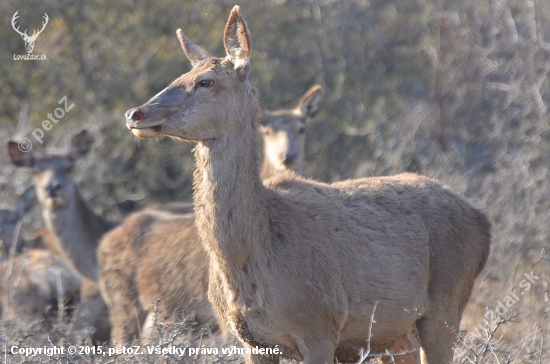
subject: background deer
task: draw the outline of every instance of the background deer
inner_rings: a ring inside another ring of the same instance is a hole
[[[97,215],[87,206],[70,174],[76,162],[88,153],[93,142],[85,129],[73,137],[68,153],[61,155],[53,155],[36,158],[31,151],[23,153],[13,141],[8,143],[8,152],[12,163],[17,167],[33,168],[33,180],[42,209],[45,225],[52,234],[59,246],[57,250],[61,252],[64,258],[69,262],[84,276],[94,281],[98,281],[98,272],[96,255],[89,252],[95,252],[101,236],[115,225]]]
[[[336,355],[341,361],[356,360],[358,349],[367,347],[374,352],[383,352],[414,330],[418,330],[424,361],[428,363],[451,363],[462,313],[470,295],[475,278],[483,268],[489,254],[491,224],[486,214],[435,180],[412,174],[342,181],[328,185],[288,175],[270,179],[265,186],[260,179],[256,117],[259,104],[248,78],[251,44],[246,24],[237,5],[231,12],[224,32],[225,58],[214,58],[181,35],[184,49],[194,68],[180,77],[142,106],[126,111],[126,125],[139,138],[167,135],[198,142],[194,151],[196,160],[194,199],[198,232],[210,258],[209,299],[217,314],[246,347],[280,348],[284,357],[302,360],[307,364],[332,363]],[[246,363],[276,363],[279,355],[246,355]]]
[[[305,152],[305,135],[306,127],[315,117],[321,108],[324,96],[323,90],[320,85],[314,85],[300,99],[294,109],[281,109],[273,111],[264,110],[260,122],[264,136],[264,162],[262,172],[262,178],[264,179],[280,171],[291,170],[301,174],[303,168]]]
[[[89,152],[93,141],[88,131],[84,130],[73,136],[68,153],[60,155],[52,155],[36,158],[31,151],[23,153],[15,142],[8,142],[8,153],[12,162],[16,167],[33,168],[33,180],[42,209],[42,213],[46,227],[51,234],[54,246],[50,248],[58,253],[74,267],[83,277],[81,296],[84,302],[89,301],[89,311],[97,312],[98,316],[97,321],[106,323],[98,326],[108,327],[107,309],[101,297],[96,283],[98,279],[98,267],[96,255],[97,246],[104,233],[112,228],[115,224],[104,219],[93,212],[88,206],[80,194],[76,185],[70,175],[75,163]],[[97,340],[103,339],[108,340],[109,332],[98,332],[94,335]]]
[[[34,187],[30,187],[22,194],[17,202],[15,210],[0,209],[0,237],[2,241],[2,261],[0,265],[0,302],[1,318],[6,319],[12,319],[17,316],[24,317],[30,322],[48,321],[54,311],[58,309],[60,302],[64,305],[77,299],[80,288],[80,276],[63,261],[47,250],[38,248],[45,248],[44,240],[48,240],[50,236],[42,231],[30,240],[23,239],[21,231],[21,218],[32,208],[36,199]],[[27,249],[22,253],[23,249]]]
[[[80,275],[73,270],[68,264],[46,248],[51,240],[51,235],[43,229],[29,239],[23,239],[21,229],[21,219],[33,206],[36,200],[35,188],[30,186],[20,197],[14,210],[0,209],[0,238],[2,242],[0,269],[0,310],[2,319],[6,320],[13,319],[18,316],[26,319],[28,323],[48,322],[59,308],[65,308],[78,299],[81,281]]]
[[[112,341],[121,344],[130,342],[142,332],[142,337],[150,336],[146,332],[152,324],[151,314],[158,298],[161,318],[167,323],[179,315],[194,314],[196,332],[207,327],[213,334],[221,331],[211,305],[207,300],[209,259],[200,242],[194,221],[195,217],[193,206],[181,204],[177,210],[167,205],[153,206],[131,215],[120,225],[105,235],[98,249],[98,257],[100,265],[100,285],[104,299],[109,307],[112,330]],[[321,86],[315,85],[304,94],[294,109],[286,110],[266,111],[262,114],[261,122],[264,133],[264,162],[263,177],[272,176],[281,171],[300,171],[304,160],[305,127],[314,118],[322,104],[323,94]]]
[[[48,322],[60,308],[67,309],[78,300],[81,282],[81,277],[62,259],[45,249],[36,249],[32,248],[25,251],[11,259],[0,263],[0,275],[1,279],[0,290],[0,307],[3,319],[12,319],[17,316],[25,318],[29,323]]]

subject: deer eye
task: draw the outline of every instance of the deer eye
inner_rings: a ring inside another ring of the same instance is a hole
[[[300,134],[304,134],[305,133],[305,129],[306,128],[302,127],[301,128],[300,127],[298,131],[299,133]]]
[[[210,79],[204,79],[206,80],[202,80],[197,83],[197,87],[204,87],[208,88],[213,86],[214,85],[214,81]]]

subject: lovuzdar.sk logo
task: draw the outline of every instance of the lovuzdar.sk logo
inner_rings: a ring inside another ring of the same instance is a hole
[[[19,18],[18,11],[16,11],[12,18],[11,24],[14,30],[19,34],[20,34],[25,43],[25,46],[27,53],[26,55],[18,55],[14,54],[14,60],[45,60],[47,59],[45,54],[39,55],[32,54],[37,37],[42,33],[48,22],[49,18],[46,12],[43,17],[45,19],[42,23],[42,29],[33,31],[32,35],[28,36],[26,28],[22,33],[19,29],[19,26],[17,26],[16,21]]]

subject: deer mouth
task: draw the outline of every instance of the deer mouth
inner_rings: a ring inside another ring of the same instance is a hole
[[[163,128],[163,124],[157,124],[159,125],[149,126],[129,126],[130,129],[135,136],[144,139],[153,137],[158,135],[162,129]]]
[[[66,204],[64,197],[60,196],[54,196],[56,197],[49,196],[45,199],[44,204],[48,210],[57,210],[64,207]]]
[[[126,116],[126,122],[127,126],[132,132],[136,136],[140,138],[150,138],[155,136],[159,134],[163,127],[164,120],[151,120],[145,116],[143,112],[139,110],[134,109],[127,111]]]

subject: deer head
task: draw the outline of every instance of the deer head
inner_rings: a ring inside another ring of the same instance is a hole
[[[45,22],[44,20],[42,28],[40,31],[34,30],[32,36],[27,36],[27,29],[23,32],[19,31],[19,26],[16,27],[16,20],[19,16],[18,15],[18,11],[16,11],[12,18],[12,22],[11,23],[14,30],[21,35],[22,38],[25,42],[25,46],[27,53],[32,53],[36,40],[38,36],[44,29],[47,24],[49,19],[46,12],[44,16]]]
[[[321,85],[315,85],[308,90],[293,109],[287,110],[264,111],[260,121],[262,131],[265,135],[264,151],[264,157],[275,170],[293,170],[299,172],[304,160],[305,148],[305,136],[306,126],[314,119],[321,107],[324,97],[324,93]]]
[[[168,135],[182,139],[199,141],[216,140],[229,133],[238,133],[238,126],[232,118],[257,113],[257,100],[247,78],[249,71],[249,60],[251,45],[246,24],[237,5],[232,11],[225,29],[224,42],[227,55],[225,58],[213,58],[206,51],[194,44],[178,30],[177,35],[184,51],[193,66],[192,70],[180,77],[142,106],[128,110],[126,114],[126,126],[139,138],[149,138],[159,135]],[[250,100],[249,104],[245,103],[245,111],[241,99]]]
[[[76,187],[71,177],[71,172],[76,161],[86,155],[90,149],[93,142],[91,137],[85,129],[73,137],[69,150],[66,154],[60,155],[50,155],[39,158],[35,158],[32,152],[22,152],[19,148],[17,143],[12,141],[8,142],[8,154],[13,164],[17,167],[23,167],[32,168],[33,172],[33,180],[36,190],[39,202],[47,209],[54,210],[62,208],[74,201],[76,192]]]

